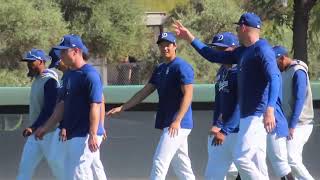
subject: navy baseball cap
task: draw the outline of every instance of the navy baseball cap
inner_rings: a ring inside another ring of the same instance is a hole
[[[259,16],[253,13],[249,12],[242,14],[238,22],[234,24],[243,25],[244,25],[259,29],[261,29],[262,23],[262,22]]]
[[[239,46],[239,42],[237,36],[230,32],[225,32],[217,34],[213,37],[212,42],[213,43],[209,44],[208,45],[220,47],[226,47]]]
[[[276,59],[277,59],[282,56],[288,56],[288,51],[285,47],[281,46],[274,46],[273,49],[274,53],[275,51]]]
[[[161,33],[158,37],[157,44],[158,44],[163,41],[167,41],[172,43],[176,43],[176,38],[174,34],[175,33],[169,32],[165,32]]]
[[[61,50],[52,48],[49,53],[49,57],[50,56],[52,60],[51,61],[51,65],[50,63],[49,68],[53,68],[58,66],[61,60],[61,54],[60,56]]]
[[[44,51],[40,49],[32,48],[34,49],[32,49],[26,53],[25,54],[22,59],[22,61],[35,61],[37,60],[48,61],[52,59],[50,57],[46,55],[45,51]]]
[[[81,38],[80,37],[80,36],[72,34],[70,34],[63,36],[63,37],[60,44],[59,45],[54,47],[54,49],[58,49],[63,50],[61,49],[78,48],[82,50],[82,51],[88,53],[88,49],[87,48],[84,44]]]

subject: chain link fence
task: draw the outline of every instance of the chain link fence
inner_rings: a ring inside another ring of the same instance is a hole
[[[121,63],[103,64],[99,64],[95,63],[94,65],[96,68],[100,73],[104,85],[139,85],[146,84],[151,76],[153,70],[156,64],[151,62],[124,62],[126,63],[119,62]]]

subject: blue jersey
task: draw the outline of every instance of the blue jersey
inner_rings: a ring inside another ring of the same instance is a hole
[[[237,133],[239,130],[240,111],[238,106],[237,83],[237,68],[235,67],[229,68],[231,69],[226,68],[222,65],[218,72],[216,76],[215,93],[215,108],[214,112],[213,125],[221,128],[221,132],[227,135],[230,133]],[[221,120],[219,118],[221,114]]]
[[[58,103],[63,99],[65,94],[63,88],[64,90],[63,86],[64,88],[64,83],[66,83],[65,78],[66,76],[67,78],[67,73],[70,71],[68,70],[64,72],[61,78],[60,86],[58,91],[57,102]],[[62,119],[59,124],[58,128],[60,129],[64,128],[64,120]]]
[[[63,87],[63,91],[64,111],[63,119],[64,123],[64,127],[67,131],[67,139],[70,139],[74,137],[85,137],[89,133],[90,123],[89,115],[90,111],[90,103],[102,103],[102,85],[100,77],[98,73],[92,65],[86,64],[79,69],[75,70],[70,70],[66,75],[64,79]]]
[[[241,46],[232,51],[217,51],[207,46],[198,39],[195,39],[192,43],[192,45],[203,57],[211,62],[215,62],[225,64],[238,64],[238,87],[240,114],[242,118],[250,116],[260,116],[265,112],[267,107],[274,107],[276,121],[283,122],[283,112],[281,106],[281,97],[280,93],[281,89],[281,83],[280,72],[277,66],[274,52],[268,42],[263,39],[258,40],[256,43],[248,47]],[[286,132],[286,129],[277,130],[277,131]],[[278,136],[282,136],[282,132]]]
[[[155,128],[162,129],[170,126],[173,121],[174,121],[178,111],[179,111],[183,96],[181,86],[184,85],[192,84],[194,79],[194,74],[191,65],[182,59],[177,56],[173,61],[167,64],[165,63],[160,64],[154,71],[151,78],[149,82],[155,86],[158,92],[159,100],[156,119]],[[182,120],[180,124],[181,128],[190,129],[193,127],[192,112],[191,105],[190,105]]]

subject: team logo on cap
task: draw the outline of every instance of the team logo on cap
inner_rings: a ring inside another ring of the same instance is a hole
[[[162,33],[161,37],[164,38],[168,36],[168,34],[166,33]]]
[[[223,35],[219,35],[218,37],[218,41],[220,41],[224,39],[224,36]]]
[[[30,50],[29,53],[30,56],[35,58],[36,59],[42,60],[43,59],[39,56],[34,55]]]

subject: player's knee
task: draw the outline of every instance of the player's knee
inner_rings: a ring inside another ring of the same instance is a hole
[[[294,156],[288,156],[288,164],[291,166],[296,166],[301,163],[302,163],[302,160],[298,160],[300,159]]]
[[[167,165],[160,159],[159,158],[155,158],[153,161],[152,175],[153,174],[155,176],[165,176],[166,174],[167,168],[168,170],[169,165]]]
[[[238,169],[239,168],[245,166],[247,166],[250,161],[253,161],[245,156],[241,156],[243,157],[238,157],[238,158],[234,160],[234,163]]]

